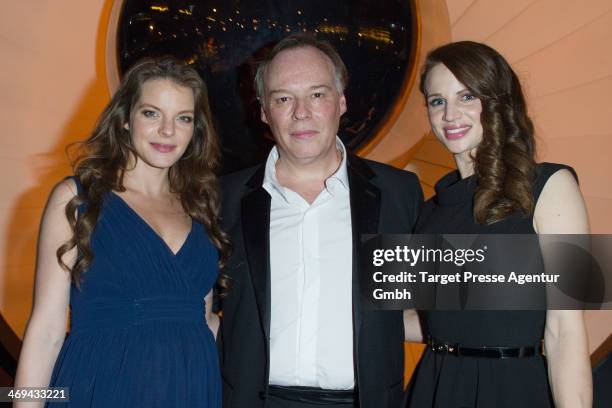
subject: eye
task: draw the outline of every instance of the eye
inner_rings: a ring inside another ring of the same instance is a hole
[[[157,112],[152,110],[143,110],[142,113],[142,115],[148,118],[153,118],[157,117]]]
[[[433,98],[428,101],[428,106],[433,107],[440,106],[444,104],[445,102],[443,98]]]
[[[183,122],[187,124],[188,124],[192,123],[194,119],[192,116],[186,115],[180,115],[178,119]]]
[[[275,100],[277,104],[283,104],[289,101],[290,98],[286,96],[282,96],[275,99]]]
[[[324,93],[322,92],[316,92],[311,95],[315,98],[320,98],[324,97]]]
[[[461,96],[461,99],[464,101],[472,101],[478,98],[474,95],[470,93],[466,93]]]

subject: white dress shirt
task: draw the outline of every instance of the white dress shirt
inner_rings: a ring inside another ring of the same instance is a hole
[[[352,241],[351,218],[348,177],[346,163],[346,149],[337,137],[337,147],[342,153],[342,161],[337,171],[326,180],[325,187],[311,204],[297,193],[278,184],[275,166],[279,156],[275,146],[267,158],[263,186],[271,196],[270,233],[271,297],[270,352],[270,369],[269,382],[274,385],[319,387],[325,389],[352,389],[354,384],[352,305]]]

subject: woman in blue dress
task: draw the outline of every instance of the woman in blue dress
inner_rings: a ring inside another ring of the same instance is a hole
[[[52,191],[45,209],[40,230],[33,311],[26,330],[16,378],[16,387],[69,387],[69,401],[49,400],[49,406],[92,407],[220,407],[220,376],[214,337],[219,321],[211,311],[212,286],[216,283],[223,287],[227,284],[218,271],[227,257],[229,242],[218,221],[219,201],[215,172],[219,164],[219,142],[213,129],[205,84],[194,69],[172,57],[140,61],[126,74],[118,90],[102,114],[91,136],[82,144],[74,168],[74,176],[61,181]],[[65,337],[66,315],[70,306],[70,333]]]
[[[589,230],[585,207],[573,169],[565,165],[535,162],[534,128],[528,114],[520,83],[510,66],[500,54],[486,45],[468,41],[446,44],[430,52],[425,62],[421,77],[421,90],[425,97],[431,129],[438,139],[453,155],[458,168],[435,183],[436,195],[425,203],[415,227],[418,234],[587,234]],[[411,381],[408,400],[410,408],[538,407],[590,407],[592,397],[591,375],[583,310],[429,310],[424,313],[428,346]],[[414,311],[406,311],[405,325],[409,330],[408,341],[424,341],[418,329],[419,321]],[[543,339],[546,358],[539,349]]]

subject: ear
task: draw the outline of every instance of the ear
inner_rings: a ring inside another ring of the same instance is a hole
[[[267,124],[269,124],[269,122],[267,118],[265,110],[264,109],[262,105],[260,108],[260,115],[261,121]]]
[[[129,131],[129,122],[125,122],[123,126],[124,129]]]
[[[341,116],[346,112],[347,108],[346,99],[344,93],[342,93],[339,100],[340,112],[340,116]]]

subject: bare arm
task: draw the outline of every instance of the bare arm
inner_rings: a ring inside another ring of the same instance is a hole
[[[547,314],[544,340],[548,364],[548,373],[554,399],[555,406],[562,408],[569,407],[592,407],[592,379],[586,329],[584,322],[584,312],[580,310],[548,310]],[[585,205],[577,184],[568,170],[561,170],[550,177],[538,201],[534,216],[535,227],[538,234],[589,234],[588,220]],[[546,254],[544,250],[544,260],[546,264]]]
[[[562,408],[569,407],[592,407],[592,376],[589,361],[588,343],[582,310],[548,310],[545,333],[545,346],[548,362],[548,369],[551,386],[556,407]]]
[[[15,381],[15,387],[44,387],[48,386],[56,359],[65,337],[70,288],[70,275],[57,263],[56,250],[71,237],[71,231],[65,213],[65,205],[77,192],[73,181],[67,180],[58,184],[51,193],[43,214],[38,243],[33,307],[25,333]],[[69,266],[74,263],[76,249],[65,255],[64,260]],[[42,406],[42,404],[25,403],[24,407]],[[21,403],[16,403],[14,407],[21,407]]]
[[[205,315],[208,327],[209,327],[213,334],[216,339],[219,326],[220,322],[218,315],[212,311],[213,297],[213,289],[211,289],[205,297]]]

